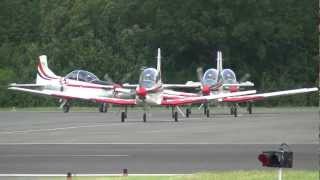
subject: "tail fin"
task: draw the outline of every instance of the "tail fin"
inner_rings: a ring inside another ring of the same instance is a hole
[[[222,67],[222,55],[221,51],[218,51],[217,54],[217,69],[219,72],[220,73],[221,73],[223,68]]]
[[[39,63],[37,69],[38,70],[36,82],[38,84],[42,84],[49,80],[55,79],[59,79],[60,77],[54,74],[48,67],[47,61],[47,57],[46,55],[42,55],[40,56],[39,57]]]
[[[223,72],[222,63],[222,55],[221,51],[218,51],[217,54],[217,63],[218,79],[218,84],[222,84],[220,85],[222,86],[218,87],[218,92],[221,93],[222,93],[223,89],[222,83],[223,85],[222,70]]]
[[[160,78],[161,81],[161,52],[160,48],[158,48],[157,61],[157,70],[159,74]]]

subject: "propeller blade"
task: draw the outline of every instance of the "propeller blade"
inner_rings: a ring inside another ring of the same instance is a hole
[[[106,73],[103,78],[104,78],[104,80],[108,82],[113,84],[114,82],[110,76]]]
[[[197,77],[199,82],[201,82],[203,75],[203,68],[201,67],[199,67],[196,69],[197,73]]]
[[[249,73],[247,73],[245,74],[241,77],[239,82],[244,82],[248,80],[251,76]]]

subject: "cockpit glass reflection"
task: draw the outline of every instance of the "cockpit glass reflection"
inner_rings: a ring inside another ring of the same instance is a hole
[[[152,68],[150,68],[143,70],[143,71],[140,76],[139,85],[142,87],[149,88],[153,87],[156,83],[157,76],[157,72],[156,70]]]
[[[218,73],[216,69],[210,69],[206,71],[203,78],[202,82],[203,84],[211,86],[216,84],[218,79]]]
[[[81,70],[75,70],[69,73],[69,74],[64,77],[67,79],[77,80],[79,81],[88,82],[99,81],[98,77],[96,76],[92,73],[87,71]]]
[[[222,72],[223,79],[224,83],[228,83],[229,84],[233,83],[237,83],[236,77],[234,72],[230,69],[224,69]]]

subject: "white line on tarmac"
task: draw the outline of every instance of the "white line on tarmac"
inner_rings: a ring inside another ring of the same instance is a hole
[[[100,124],[98,125],[92,125],[80,126],[76,126],[64,127],[58,128],[42,129],[33,129],[17,131],[10,131],[0,132],[0,134],[21,134],[25,133],[42,132],[50,131],[65,130],[81,128],[90,128],[95,127],[110,126],[107,124]]]
[[[68,175],[64,174],[0,174],[0,177],[65,177]],[[112,176],[123,176],[123,174],[72,174],[72,176],[77,177],[88,177],[90,176],[95,177]],[[128,174],[128,176],[186,176],[191,175],[193,174]]]
[[[61,155],[57,154],[42,154],[44,155],[36,154],[37,155],[31,154],[22,154],[24,155],[20,154],[16,155],[13,154],[9,155],[11,154],[7,155],[0,155],[0,157],[33,157],[31,158],[36,157],[128,157],[129,155],[102,155],[104,154],[100,155],[71,155],[73,154],[69,155],[65,154]]]
[[[129,142],[109,143],[68,143],[60,142],[62,143],[56,142],[58,143],[0,143],[0,147],[2,145],[18,145],[16,146],[23,145],[269,145],[280,144],[276,142],[269,142],[263,143],[259,142],[255,143],[249,142],[236,142],[238,143],[232,142],[227,142],[229,143],[221,142],[214,142],[216,143],[210,142],[167,142],[151,143],[145,142],[147,143],[139,142]],[[303,145],[319,145],[316,143],[292,143],[290,144]]]
[[[23,134],[27,133],[44,132],[51,131],[66,130],[82,128],[90,128],[99,127],[110,126],[110,124],[97,124],[99,125],[94,125],[78,126],[74,126],[64,127],[56,128],[40,129],[31,129],[15,131],[8,131],[0,132],[0,134]],[[191,120],[200,119],[198,118],[190,118],[186,119],[181,119],[184,120]],[[168,122],[170,122],[169,120]],[[128,123],[130,123],[129,121]]]

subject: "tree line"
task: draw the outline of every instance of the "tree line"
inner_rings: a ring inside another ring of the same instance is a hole
[[[64,75],[75,69],[84,69],[92,72],[102,79],[106,73],[116,82],[125,82],[136,83],[142,66],[156,66],[156,50],[159,46],[162,50],[163,80],[167,83],[183,83],[189,80],[197,81],[196,68],[201,67],[205,69],[216,66],[216,52],[220,49],[223,53],[223,66],[233,69],[236,73],[239,79],[249,73],[249,80],[255,83],[257,90],[268,91],[317,85],[318,60],[317,19],[317,2],[309,0],[304,1],[298,0],[242,0],[238,1],[228,0],[147,0],[14,0],[1,0],[0,5],[0,106],[50,106],[56,103],[49,98],[39,97],[28,94],[14,92],[6,90],[7,84],[12,82],[23,83],[35,82],[37,59],[39,55],[47,54],[49,66],[56,74]],[[273,100],[259,103],[263,105],[317,105],[317,94],[303,95],[287,98],[277,98]]]

